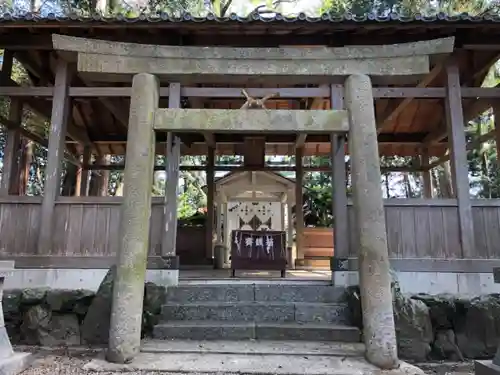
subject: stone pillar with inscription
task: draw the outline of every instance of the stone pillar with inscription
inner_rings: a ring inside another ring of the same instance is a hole
[[[3,308],[2,306],[4,282],[5,278],[12,274],[14,267],[14,261],[0,261],[0,374],[13,375],[23,372],[31,363],[33,359],[33,355],[30,353],[18,353],[14,352],[5,326],[4,319]]]
[[[348,77],[345,83],[345,104],[349,114],[350,125],[349,130],[349,149],[351,156],[351,164],[356,236],[359,240],[358,250],[360,287],[366,357],[369,362],[383,369],[394,369],[399,366],[391,289],[391,280],[383,201],[380,185],[381,176],[371,79],[366,75],[353,75]]]

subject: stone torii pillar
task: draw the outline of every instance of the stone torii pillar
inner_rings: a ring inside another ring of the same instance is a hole
[[[380,187],[381,176],[371,79],[366,75],[353,75],[348,77],[345,83],[345,105],[348,110],[350,123],[349,132],[349,150],[351,157],[352,181],[357,238],[359,238],[359,274],[365,345],[366,349],[365,355],[368,361],[383,369],[394,369],[399,366],[392,300],[390,268],[386,232],[383,199]]]
[[[154,75],[143,73],[134,76],[133,81],[129,120],[124,181],[124,191],[123,202],[121,206],[120,231],[120,245],[118,253],[116,273],[113,289],[112,305],[108,351],[105,358],[110,362],[125,364],[132,361],[139,352],[141,339],[141,323],[142,319],[144,287],[146,271],[151,210],[151,183],[154,171],[154,153],[155,137],[153,127],[153,115],[159,104],[159,81]]]

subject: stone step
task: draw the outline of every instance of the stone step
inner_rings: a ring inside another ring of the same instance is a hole
[[[230,340],[211,340],[207,341],[201,340],[168,340],[144,339],[141,343],[141,352],[146,353],[188,353],[211,354],[222,354],[233,355],[237,354],[256,355],[285,355],[308,356],[316,356],[321,355],[347,357],[360,356],[364,356],[365,345],[359,342],[353,343],[347,343],[316,341],[278,340],[279,341],[267,340],[262,341],[256,340],[244,340],[240,341]]]
[[[360,341],[360,333],[358,328],[342,325],[310,323],[306,324],[292,323],[264,323],[244,322],[210,321],[176,321],[161,323],[154,328],[153,335],[155,339],[176,339],[199,340],[243,340],[248,339],[271,340],[294,340],[317,341],[326,341],[347,342],[352,343]]]
[[[273,302],[205,302],[201,303],[177,304],[168,303],[162,306],[162,316],[165,321],[180,320],[195,320],[199,321],[204,320],[226,321],[247,322],[266,322],[333,323],[344,324],[348,322],[348,308],[347,304],[335,303],[307,303],[299,302],[295,303]]]
[[[172,303],[219,302],[267,301],[270,302],[318,302],[333,303],[342,301],[345,289],[341,287],[336,287],[328,285],[273,284],[255,284],[227,285],[229,284],[207,285],[182,285],[174,287],[169,287],[167,291],[167,302]]]
[[[82,373],[119,373],[214,374],[291,375],[344,375],[377,374],[418,374],[423,373],[415,368],[412,369],[402,361],[400,370],[384,372],[364,359],[364,350],[350,350],[356,344],[324,342],[312,343],[305,341],[264,341],[260,340],[230,341],[186,341],[177,339],[168,341],[157,340],[149,347],[143,347],[140,353],[135,357],[133,362],[126,364],[119,364],[107,362],[103,357],[96,358],[84,365]]]

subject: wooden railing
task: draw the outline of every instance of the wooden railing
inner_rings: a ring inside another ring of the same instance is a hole
[[[447,200],[394,199],[385,201],[385,210],[387,237],[390,258],[441,258],[450,259],[462,257],[459,233],[457,201],[453,199]],[[357,244],[357,238],[354,231],[349,230],[351,234],[350,243],[350,255],[356,254]],[[350,225],[354,219],[352,206],[349,211]]]
[[[119,222],[121,197],[88,197],[74,198],[60,197],[56,204],[54,221],[53,246],[49,254],[37,254],[37,239],[40,220],[47,220],[40,217],[41,199],[37,197],[11,197],[0,200],[0,255],[4,257],[9,255],[18,256],[34,255],[63,257],[112,257],[116,254],[119,244]],[[181,262],[189,260],[196,264],[203,263],[205,256],[205,229],[201,227],[178,227],[177,254],[181,257]],[[149,256],[157,256],[161,254],[161,233],[163,222],[163,198],[154,198],[152,204],[152,209],[150,231]]]
[[[119,233],[120,197],[88,197],[74,198],[62,197],[57,201],[54,220],[53,246],[50,254],[37,254],[37,239],[40,221],[49,219],[40,217],[41,198],[37,197],[14,197],[0,198],[0,257],[34,256],[111,258],[115,256],[119,245]],[[390,257],[394,259],[463,259],[459,236],[457,200],[451,199],[446,200],[394,199],[385,201],[385,211]],[[474,259],[500,259],[500,200],[473,200],[472,207],[475,233],[476,253]],[[189,264],[203,263],[205,255],[205,229],[201,227],[178,227],[177,253],[181,258],[181,263]],[[160,255],[163,208],[163,198],[153,198],[152,207],[149,256]],[[354,217],[353,206],[349,204],[348,210],[350,257],[355,257],[357,253],[357,237],[354,230]],[[333,238],[327,239],[322,235],[323,242],[331,243]],[[325,232],[332,233],[331,229],[324,228]]]

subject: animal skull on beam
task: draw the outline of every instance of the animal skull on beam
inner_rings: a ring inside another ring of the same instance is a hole
[[[246,101],[241,108],[242,109],[267,109],[265,105],[265,102],[270,99],[279,96],[279,93],[277,93],[269,94],[264,97],[260,99],[256,99],[250,96],[245,89],[242,89],[242,94],[246,97]]]

